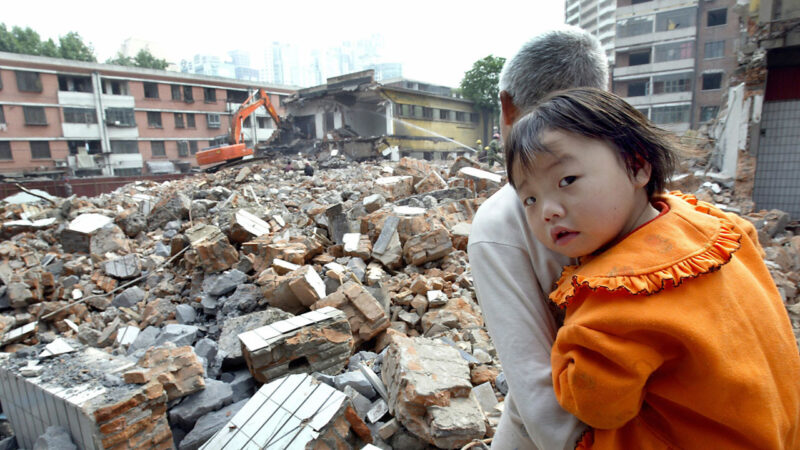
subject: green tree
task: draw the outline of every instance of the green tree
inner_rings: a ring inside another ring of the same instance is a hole
[[[15,25],[12,29],[12,33],[16,46],[16,53],[35,55],[40,55],[42,42],[38,33],[29,27],[23,28]]]
[[[55,43],[51,38],[46,41],[42,42],[39,48],[39,53],[41,56],[56,57],[61,57],[58,48]]]
[[[488,142],[488,132],[489,120],[494,125],[497,121],[499,114],[499,77],[506,58],[490,55],[475,62],[470,70],[465,73],[460,85],[461,91],[464,97],[473,101],[477,109],[481,111],[483,116],[484,128],[483,136],[484,142]]]
[[[117,53],[115,57],[107,60],[106,63],[127,66],[131,66],[163,70],[168,66],[168,62],[163,59],[159,59],[155,57],[146,49],[143,49],[138,52],[136,56],[132,58],[124,55],[120,52]]]
[[[168,66],[168,62],[164,59],[159,59],[154,56],[146,49],[141,49],[134,58],[134,62],[136,66],[146,68],[150,68],[154,69],[163,70]]]
[[[66,59],[90,62],[95,62],[97,61],[91,46],[85,44],[80,35],[76,32],[70,32],[59,38],[59,56]]]
[[[13,35],[6,27],[5,23],[0,23],[0,51],[5,52],[9,52],[16,53],[16,45],[15,40]]]

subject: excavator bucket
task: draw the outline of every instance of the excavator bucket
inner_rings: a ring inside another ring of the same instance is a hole
[[[253,155],[253,150],[246,147],[244,143],[240,143],[203,150],[196,153],[196,159],[199,166],[219,163],[239,159],[245,156]]]

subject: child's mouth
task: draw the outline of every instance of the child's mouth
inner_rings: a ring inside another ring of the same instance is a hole
[[[560,229],[562,230],[555,231],[552,235],[553,240],[556,245],[566,245],[575,238],[578,234],[577,232],[564,229]]]

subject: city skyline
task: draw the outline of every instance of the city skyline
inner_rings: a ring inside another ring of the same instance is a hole
[[[335,5],[317,0],[269,7],[251,0],[236,2],[235,9],[225,10],[225,5],[214,2],[159,2],[144,0],[120,14],[108,12],[107,4],[96,0],[83,0],[79,6],[51,0],[44,0],[35,4],[17,2],[5,9],[2,21],[8,27],[30,27],[44,39],[56,39],[71,31],[78,32],[93,48],[99,63],[114,56],[128,37],[156,43],[169,56],[168,61],[179,64],[181,59],[191,59],[196,54],[225,54],[230,50],[264,51],[273,41],[285,42],[302,47],[325,47],[331,42],[354,41],[376,34],[384,35],[386,41],[385,62],[401,63],[404,77],[429,83],[456,87],[474,62],[490,55],[511,57],[524,42],[541,31],[564,23],[564,1],[519,3],[505,0],[490,3],[475,1],[453,2],[427,2],[412,0],[396,5],[379,5],[365,1],[348,1]]]

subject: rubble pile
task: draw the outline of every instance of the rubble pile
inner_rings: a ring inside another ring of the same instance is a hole
[[[380,448],[458,448],[493,437],[508,388],[476,301],[466,252],[471,220],[483,201],[503,184],[504,177],[465,157],[438,165],[406,157],[395,163],[368,162],[320,171],[309,177],[265,161],[160,184],[137,182],[96,198],[40,199],[0,203],[0,345],[0,401],[19,444],[30,448],[38,438],[70,438],[82,448],[241,448],[247,442],[271,448],[360,448],[369,443]],[[800,274],[800,240],[788,215],[779,211],[757,212],[731,195],[733,184],[697,172],[679,177],[674,186],[749,217],[756,224],[767,260],[797,332],[800,328],[800,304],[796,285]]]

